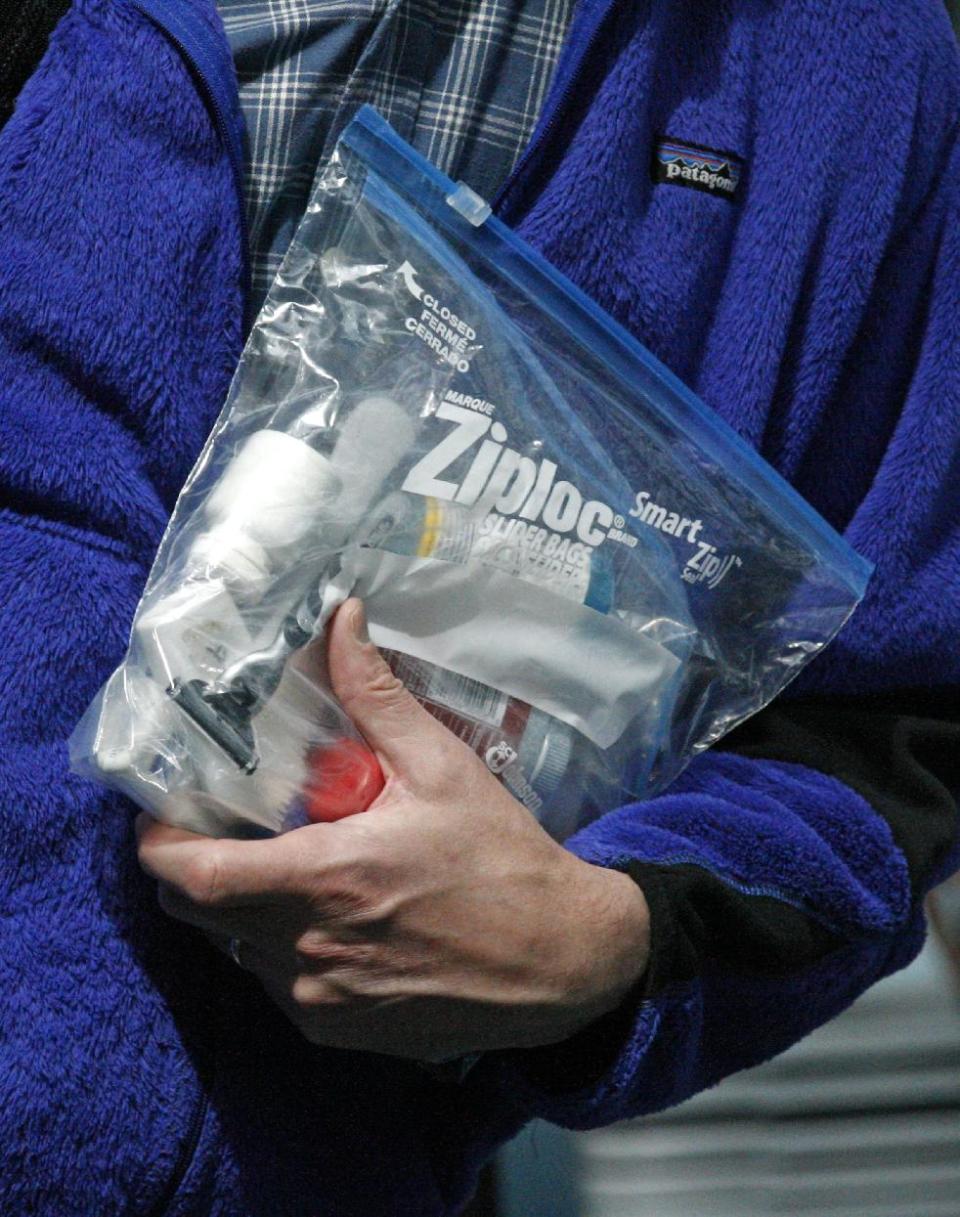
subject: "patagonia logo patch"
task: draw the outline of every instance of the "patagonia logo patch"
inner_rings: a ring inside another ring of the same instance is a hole
[[[742,159],[732,153],[718,151],[666,137],[656,141],[652,169],[654,182],[686,187],[733,201],[736,198],[744,167]]]

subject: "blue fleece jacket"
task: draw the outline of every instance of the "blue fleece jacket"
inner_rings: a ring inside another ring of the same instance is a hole
[[[811,767],[751,756],[707,753],[664,796],[612,812],[569,843],[586,859],[632,869],[649,887],[659,974],[587,1035],[551,1049],[488,1054],[459,1086],[431,1078],[414,1065],[307,1045],[248,977],[162,914],[133,857],[130,808],[67,772],[65,737],[122,652],[136,601],[174,499],[220,407],[244,334],[244,238],[238,189],[240,125],[228,51],[212,0],[75,0],[0,138],[0,800],[2,867],[0,938],[0,1212],[55,1215],[434,1217],[458,1210],[489,1150],[534,1113],[582,1127],[665,1106],[787,1046],[914,955],[922,938],[922,892],[956,864],[955,826],[929,823],[905,840],[853,789]],[[530,149],[497,202],[498,212],[682,376],[878,566],[867,600],[836,644],[810,668],[801,691],[852,694],[960,682],[960,469],[960,256],[957,55],[937,0],[582,0],[551,97]],[[744,173],[734,199],[654,179],[649,167],[663,137],[736,154]]]

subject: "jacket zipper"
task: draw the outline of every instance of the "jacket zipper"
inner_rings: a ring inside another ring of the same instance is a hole
[[[193,1109],[186,1133],[180,1147],[174,1167],[161,1193],[149,1210],[149,1217],[164,1217],[178,1193],[191,1164],[196,1154],[202,1129],[209,1106],[209,1101],[204,1081],[200,1079],[201,1094]]]
[[[507,201],[524,179],[528,178],[534,163],[548,146],[580,81],[584,66],[588,62],[599,43],[608,17],[619,0],[599,0],[593,12],[587,5],[589,0],[581,0],[584,10],[580,19],[587,27],[588,33],[577,48],[570,40],[556,68],[555,78],[564,82],[560,87],[551,89],[544,109],[533,135],[514,168],[493,199],[491,207],[500,219],[505,219],[510,211]]]

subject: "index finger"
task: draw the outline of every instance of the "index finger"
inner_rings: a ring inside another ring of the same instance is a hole
[[[257,840],[239,840],[212,838],[158,822],[143,812],[136,820],[139,862],[146,873],[170,886],[196,905],[208,908],[232,907],[261,903],[273,903],[300,890],[302,873],[300,846],[292,847],[287,835]],[[322,832],[326,825],[309,826]]]

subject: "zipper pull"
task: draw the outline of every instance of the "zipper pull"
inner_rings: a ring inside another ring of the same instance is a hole
[[[456,183],[456,189],[446,197],[446,202],[473,226],[478,227],[482,225],[492,213],[491,205],[463,181]]]

